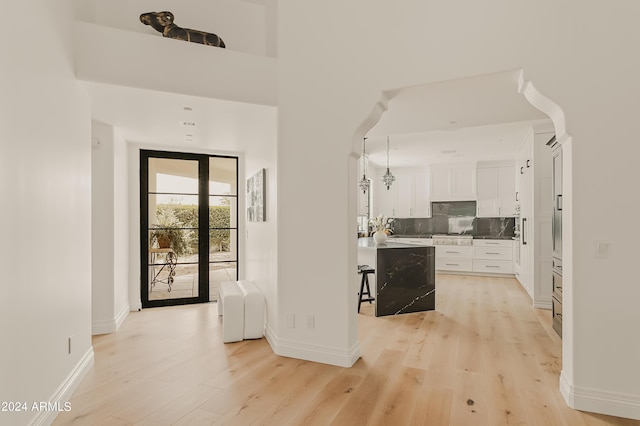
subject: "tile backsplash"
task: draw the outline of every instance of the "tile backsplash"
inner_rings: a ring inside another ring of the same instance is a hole
[[[432,202],[432,218],[395,218],[393,226],[394,235],[403,236],[427,237],[436,234],[447,234],[470,235],[478,237],[491,237],[510,238],[515,235],[516,218],[476,218],[476,201],[460,201],[456,202]]]

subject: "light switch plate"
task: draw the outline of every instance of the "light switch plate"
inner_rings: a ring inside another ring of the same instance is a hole
[[[607,241],[595,241],[595,257],[600,258],[608,258],[610,253],[610,243]]]

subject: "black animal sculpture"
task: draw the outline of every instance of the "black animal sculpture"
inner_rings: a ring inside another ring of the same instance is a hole
[[[174,15],[168,11],[152,12],[140,14],[140,21],[144,24],[150,26],[159,32],[165,37],[208,45],[224,48],[226,47],[222,39],[215,34],[186,28],[182,28],[174,24]]]

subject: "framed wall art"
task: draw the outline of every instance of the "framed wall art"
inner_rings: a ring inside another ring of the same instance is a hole
[[[266,190],[265,186],[266,174],[266,169],[263,168],[247,180],[246,196],[247,214],[247,218],[249,222],[262,222],[266,221]]]

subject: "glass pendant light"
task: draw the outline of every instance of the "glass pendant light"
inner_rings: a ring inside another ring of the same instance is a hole
[[[395,176],[392,175],[389,168],[389,138],[387,135],[387,167],[385,175],[381,178],[382,181],[388,190],[389,190],[392,183],[396,180]]]
[[[366,176],[366,156],[365,158],[366,150],[366,145],[365,147],[367,137],[363,138],[363,149],[362,153],[363,165],[363,174],[362,178],[359,182],[358,184],[359,188],[363,191],[363,194],[367,194],[365,193],[369,190],[370,184],[370,183]]]

